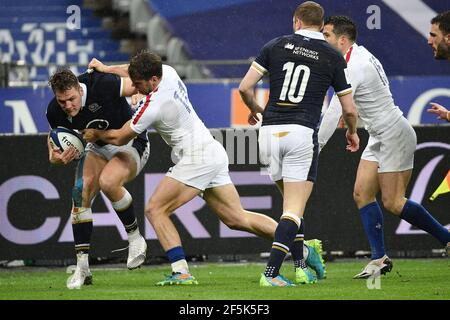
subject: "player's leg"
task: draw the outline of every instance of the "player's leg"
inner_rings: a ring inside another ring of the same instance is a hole
[[[307,266],[314,270],[318,279],[326,279],[326,267],[325,262],[322,256],[323,254],[322,241],[318,239],[305,240],[305,221],[302,216],[299,230],[291,247],[291,252],[295,267],[301,264],[301,260],[305,261]],[[283,196],[284,190],[283,181],[281,180],[275,182],[278,188]]]
[[[304,226],[301,225],[304,221],[303,216],[306,204],[312,191],[313,185],[313,181],[293,181],[289,178],[290,182],[284,182],[284,192],[283,215],[281,216],[277,231],[283,231],[292,241],[289,247],[293,259],[296,276],[295,281],[296,284],[308,284],[315,283],[317,279],[313,274],[308,267],[308,260],[311,267],[322,280],[325,276],[325,266],[322,259],[316,253],[321,254],[313,247],[308,248],[308,257],[304,257]],[[290,234],[291,230],[287,228],[287,224],[292,221],[287,220],[291,212],[299,216],[299,225],[295,233],[293,239]],[[272,251],[276,253],[276,248],[272,247]]]
[[[411,170],[393,173],[381,173],[379,177],[383,198],[383,203],[387,210],[416,227],[427,232],[433,236],[445,247],[450,243],[450,232],[440,223],[420,204],[414,201],[405,198],[406,190],[408,184],[411,176]]]
[[[89,255],[90,243],[93,226],[91,204],[92,200],[98,192],[99,188],[98,182],[98,178],[106,162],[104,159],[91,152],[87,152],[85,156],[79,160],[76,170],[75,184],[72,190],[72,198],[73,204],[71,216],[73,234],[74,238],[77,261],[77,266],[73,275],[70,276],[67,281],[67,287],[70,289],[80,289],[83,284],[92,284],[92,276],[89,267]]]
[[[301,219],[305,206],[313,187],[313,183],[309,181],[301,181],[297,182],[284,182],[283,213],[275,231],[275,235],[271,250],[269,259],[264,273],[260,280],[260,286],[273,286],[281,280],[277,278],[280,276],[279,271],[284,260],[292,245],[300,227]],[[301,283],[312,283],[316,281],[312,276],[301,274],[297,278],[297,269],[307,269],[306,263],[300,258],[298,267],[296,265],[296,282]],[[287,280],[281,276],[283,280]],[[297,279],[301,276],[302,279]],[[291,284],[288,281],[287,285]]]
[[[206,189],[203,195],[204,199],[208,205],[218,216],[220,220],[230,228],[236,230],[246,231],[267,239],[273,240],[274,234],[277,224],[272,218],[266,215],[245,210],[243,208],[240,201],[239,195],[234,185],[230,183],[225,185],[218,186]]]
[[[370,244],[372,254],[371,259],[373,260],[381,258],[385,255],[384,240],[383,213],[377,201],[376,196],[379,192],[378,173],[378,162],[361,159],[358,167],[354,186],[353,197],[359,211],[361,219],[365,232]]]
[[[316,164],[313,160],[314,156],[314,130],[305,127],[294,125],[262,127],[259,136],[260,158],[262,162],[268,164],[268,169],[272,179],[279,185],[282,179],[283,201],[283,212],[276,229],[268,263],[260,281],[260,286],[287,286],[293,285],[279,274],[280,269],[286,255],[290,250],[298,232],[306,203],[312,190],[313,182],[307,181],[311,170],[315,173]],[[311,283],[316,281],[314,276],[310,273],[303,259],[303,244],[298,252],[300,266],[296,270],[296,282],[305,283]],[[304,274],[303,269],[308,270],[308,274]]]
[[[371,276],[375,272],[383,274],[392,270],[392,262],[385,253],[384,240],[384,220],[383,213],[376,197],[380,190],[378,175],[380,163],[385,163],[385,157],[382,155],[386,154],[385,143],[381,141],[379,136],[370,136],[368,143],[362,154],[360,162],[358,166],[356,178],[354,186],[353,197],[359,211],[364,230],[369,241],[372,253],[370,262],[364,267],[362,271],[354,276],[355,279],[365,279]]]
[[[383,213],[377,201],[376,196],[380,189],[378,179],[378,163],[369,150],[370,142],[369,145],[365,150],[358,166],[353,195],[354,199],[359,211],[364,230],[369,241],[372,253],[371,260],[367,266],[359,273],[354,276],[355,279],[365,279],[373,275],[374,271],[383,274],[392,270],[392,262],[387,256],[385,252],[384,241],[384,222]]]
[[[181,240],[175,226],[171,220],[170,215],[178,208],[192,199],[199,194],[201,190],[187,185],[167,175],[159,184],[147,204],[145,210],[145,214],[152,226],[164,251],[165,251],[172,268],[172,274],[162,281],[158,282],[157,285],[197,284],[195,278],[189,273],[189,269],[185,257],[184,251],[181,244]]]
[[[112,203],[112,205],[123,225],[127,233],[129,245],[127,264],[127,268],[131,270],[140,267],[145,262],[147,245],[144,237],[140,234],[138,225],[134,210],[133,200],[131,194],[124,188],[124,184],[134,179],[139,171],[140,159],[129,152],[125,151],[115,153],[113,157],[108,162],[103,169],[99,179],[100,188]]]
[[[228,157],[225,150],[221,144],[214,139],[202,145],[196,145],[193,149],[188,148],[184,149],[182,158],[178,161],[176,165],[170,169],[165,178],[161,181],[149,202],[146,209],[146,215],[150,222],[153,226],[160,242],[167,255],[172,266],[173,275],[158,283],[159,285],[174,284],[190,284],[197,283],[194,278],[190,275],[179,235],[172,222],[169,217],[176,209],[204,191],[215,177],[224,170],[228,171]],[[227,174],[228,179],[227,183],[231,182]]]
[[[230,228],[236,230],[246,231],[273,241],[277,222],[270,217],[266,215],[246,210],[242,207],[238,193],[235,187],[231,182],[226,184],[217,186],[206,189],[203,195],[204,199],[208,205],[218,216],[220,220]],[[309,244],[303,246],[303,253],[306,264],[314,269],[322,280],[325,276],[324,262],[321,255],[322,250],[320,240],[314,239],[309,241]],[[302,241],[304,236],[303,225],[303,218],[302,223],[295,240],[301,239]],[[283,190],[283,185],[281,182],[280,191]],[[226,175],[229,179],[227,172]]]
[[[299,229],[291,246],[290,249],[296,272],[296,283],[311,283],[315,281],[315,278],[310,271],[310,267],[316,274],[317,279],[322,279],[326,278],[326,267],[322,255],[322,244],[320,240],[314,239],[308,241],[304,241],[305,237],[305,220],[302,216]],[[300,172],[302,168],[297,168],[297,162],[302,162],[302,160],[294,156],[296,153],[294,148],[284,159],[284,171],[290,178],[294,177],[293,182],[304,178],[296,175]],[[312,137],[313,143],[313,156],[306,179],[311,182],[315,182],[317,174],[319,148],[317,132],[314,132]],[[277,186],[283,194],[284,188],[283,184],[278,182]]]
[[[391,213],[397,216],[400,216],[403,208],[405,205],[407,200],[405,197],[406,189],[410,180],[412,170],[407,170],[400,172],[393,172],[379,173],[379,181],[382,194],[382,199],[384,207]]]
[[[383,141],[386,141],[386,152],[381,155],[387,155],[380,164],[379,177],[384,206],[391,212],[412,225],[427,232],[435,237],[443,246],[447,246],[450,241],[450,232],[444,227],[420,204],[405,198],[406,190],[411,177],[414,159],[414,153],[416,149],[416,135],[414,130],[410,124],[405,118],[401,118],[392,130],[388,130],[382,134]]]

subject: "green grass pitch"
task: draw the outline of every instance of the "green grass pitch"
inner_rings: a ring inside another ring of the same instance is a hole
[[[425,300],[450,300],[450,259],[396,259],[391,273],[381,277],[378,289],[369,289],[366,280],[353,280],[352,276],[361,270],[367,260],[358,260],[331,262],[327,264],[328,278],[312,285],[303,285],[291,288],[259,288],[259,278],[266,265],[262,263],[228,264],[205,263],[195,264],[191,263],[191,271],[200,283],[196,286],[184,286],[158,287],[153,284],[163,278],[164,274],[169,272],[169,266],[146,266],[129,272],[124,265],[118,265],[113,268],[106,268],[102,266],[92,266],[94,285],[84,287],[80,290],[68,290],[65,286],[67,275],[64,268],[48,268],[26,267],[18,269],[0,269],[0,300],[27,300],[31,299],[44,300],[113,300],[117,299],[124,300],[250,300],[327,300],[331,299],[362,300]],[[294,274],[291,261],[285,261],[282,274],[293,280]],[[372,281],[372,287],[378,285]]]

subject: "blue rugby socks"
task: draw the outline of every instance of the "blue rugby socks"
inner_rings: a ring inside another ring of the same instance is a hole
[[[185,258],[185,254],[183,248],[180,246],[169,249],[166,253],[168,259],[171,264],[173,273],[181,273],[185,274],[189,273],[189,270],[187,262]]]
[[[300,223],[300,219],[296,216],[288,213],[284,213],[281,217],[280,221],[277,227],[275,232],[275,236],[270,253],[269,261],[268,262],[264,274],[267,277],[276,277],[279,275],[279,271],[286,255],[289,251],[292,243],[293,242],[299,228]]]
[[[75,246],[75,250],[76,254],[89,254],[90,243],[93,227],[92,213],[91,208],[75,207],[72,210],[71,217],[72,227],[74,239]]]
[[[372,254],[371,259],[373,260],[381,258],[385,255],[384,240],[384,235],[383,214],[379,205],[376,201],[375,201],[359,209],[360,214],[364,229],[369,241],[371,249]]]
[[[304,260],[304,253],[303,249],[304,243],[304,220],[302,217],[300,221],[301,221],[299,229],[292,244],[290,249],[294,263],[294,267],[297,268],[305,268],[306,264]]]
[[[406,221],[412,225],[425,231],[433,236],[441,242],[445,246],[450,240],[450,232],[444,227],[421,205],[411,200],[407,200],[403,208],[400,218]]]

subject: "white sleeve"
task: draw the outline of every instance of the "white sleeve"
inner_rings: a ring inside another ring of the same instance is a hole
[[[318,134],[319,150],[321,150],[332,136],[336,129],[339,123],[339,121],[342,115],[342,107],[336,94],[334,94],[328,108],[325,113],[322,120],[319,130]],[[363,72],[352,64],[353,65],[348,65],[347,72],[348,72],[347,76],[349,77],[348,81],[350,82],[352,89],[351,93],[353,97],[358,89],[363,79]]]
[[[120,86],[119,97],[122,97],[124,82],[124,78],[122,77],[120,77]]]
[[[331,137],[335,131],[339,123],[340,118],[342,115],[342,108],[337,95],[334,94],[326,111],[322,119],[318,134],[319,150],[323,150],[322,149]]]
[[[149,128],[156,120],[159,114],[158,109],[159,111],[159,106],[155,101],[151,100],[149,95],[142,99],[139,103],[137,108],[131,120],[130,126],[132,130],[139,134],[143,132]]]

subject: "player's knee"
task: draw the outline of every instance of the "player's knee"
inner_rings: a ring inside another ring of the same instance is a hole
[[[364,194],[358,189],[354,189],[353,194],[353,198],[355,202],[359,208],[363,206],[365,206],[364,205],[366,201]]]
[[[223,221],[227,226],[228,227],[233,230],[241,230],[243,229],[243,225],[240,220],[229,219],[231,220],[227,220]]]
[[[246,230],[247,228],[247,221],[245,217],[245,215],[233,215],[235,216],[230,216],[223,219],[222,222],[228,227],[233,230]]]
[[[121,188],[122,186],[113,176],[104,174],[101,174],[99,178],[99,186],[102,191],[107,195],[113,193],[117,188]]]
[[[383,195],[382,198],[382,200],[384,208],[395,215],[399,216],[401,214],[403,207],[403,202],[398,199],[389,195]]]
[[[147,204],[144,210],[144,213],[147,218],[150,222],[152,222],[154,215],[156,211],[154,206],[151,202]]]
[[[146,205],[144,212],[149,221],[152,223],[156,221],[165,213],[163,209],[157,202],[151,201]]]

